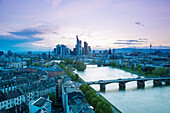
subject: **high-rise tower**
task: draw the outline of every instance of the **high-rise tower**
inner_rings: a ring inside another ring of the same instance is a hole
[[[151,50],[152,46],[150,43],[150,53],[151,55]]]
[[[77,42],[76,49],[76,55],[82,55],[82,51],[81,40],[78,39],[78,35],[76,35]]]
[[[84,54],[87,55],[88,55],[88,43],[86,42],[84,42]]]

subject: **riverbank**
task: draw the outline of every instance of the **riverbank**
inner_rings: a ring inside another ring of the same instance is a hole
[[[146,74],[145,72],[141,71],[139,72],[138,70],[134,70],[130,68],[122,68],[118,66],[108,66],[114,68],[115,68],[126,71],[127,72],[129,72],[133,74],[136,74],[140,76],[149,77],[161,77],[161,76],[153,74]]]
[[[151,77],[157,77],[159,76],[155,76],[151,74],[149,75],[147,75],[141,72],[140,74],[138,71],[133,70],[129,68],[128,69],[124,68],[112,67],[111,65],[110,67],[119,69],[124,71],[129,72],[133,74],[137,74],[138,76]]]
[[[121,113],[121,111],[112,104],[98,92],[93,88],[90,86],[89,85],[90,89],[90,90],[95,91],[95,92],[99,98],[103,100],[104,102],[105,100],[105,103],[109,104],[109,105],[114,113]],[[79,80],[83,83],[86,82],[78,75],[79,76]],[[80,89],[85,95],[85,97],[87,97],[89,96],[85,93],[84,92],[81,88]],[[92,101],[87,99],[87,100],[90,104],[91,102]],[[75,73],[73,72],[73,74],[77,74]],[[80,85],[80,87],[81,87],[81,86]],[[87,89],[87,91],[88,91],[88,90]]]

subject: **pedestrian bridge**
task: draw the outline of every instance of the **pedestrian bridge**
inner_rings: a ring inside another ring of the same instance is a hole
[[[129,78],[121,79],[105,80],[94,81],[88,82],[84,82],[89,85],[98,84],[100,85],[100,89],[101,91],[105,91],[106,88],[105,87],[106,84],[115,83],[119,83],[119,89],[125,89],[126,86],[125,83],[133,81],[137,81],[137,84],[139,88],[144,88],[145,84],[145,81],[153,80],[154,87],[155,86],[160,86],[162,85],[162,81],[166,83],[166,84],[170,84],[170,77],[151,77],[147,78]]]

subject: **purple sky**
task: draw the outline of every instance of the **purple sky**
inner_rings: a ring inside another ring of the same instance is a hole
[[[10,49],[14,51],[36,50],[48,50],[54,48],[56,44],[64,44],[71,48],[75,47],[76,41],[76,35],[79,35],[79,39],[83,41],[87,41],[89,45],[91,45],[93,49],[123,48],[125,47],[148,48],[150,43],[153,45],[153,48],[166,48],[170,49],[170,0],[0,0],[0,49],[5,51]]]

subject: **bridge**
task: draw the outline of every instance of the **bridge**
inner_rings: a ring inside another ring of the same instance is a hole
[[[88,82],[84,82],[89,85],[98,84],[100,85],[100,91],[105,91],[106,87],[105,89],[105,85],[112,83],[119,83],[119,88],[120,90],[124,90],[126,86],[126,83],[129,82],[133,81],[137,81],[137,84],[138,88],[144,88],[145,86],[145,81],[152,80],[153,80],[154,87],[155,86],[160,86],[162,85],[162,81],[166,83],[166,84],[170,84],[170,77],[151,77],[147,78],[131,78],[121,79],[105,80],[94,81]]]

